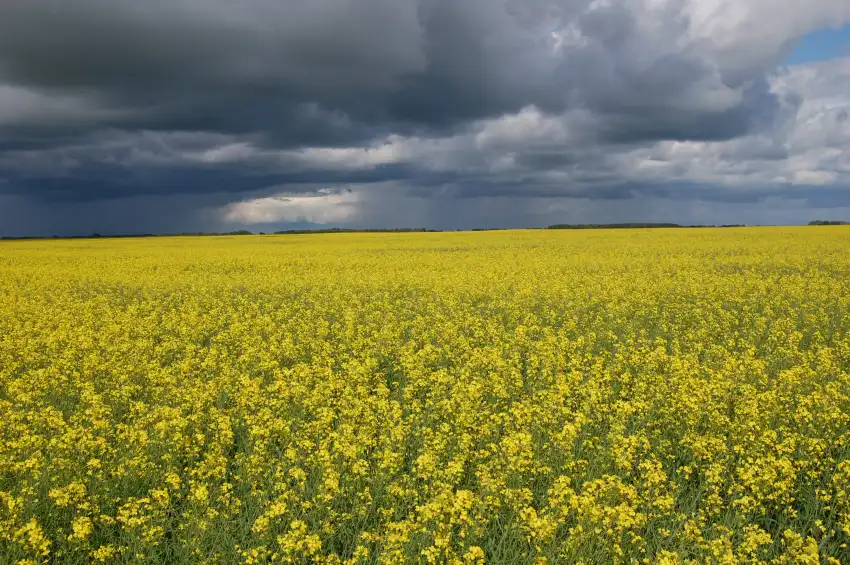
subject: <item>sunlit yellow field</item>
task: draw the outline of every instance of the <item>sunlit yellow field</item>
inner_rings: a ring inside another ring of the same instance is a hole
[[[850,563],[850,227],[312,235],[0,242],[0,563],[580,563]]]

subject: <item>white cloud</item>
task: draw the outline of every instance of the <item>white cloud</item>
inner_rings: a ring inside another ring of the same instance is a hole
[[[475,146],[482,150],[498,150],[506,148],[513,150],[518,147],[563,145],[572,141],[567,123],[555,116],[548,116],[532,105],[522,109],[518,113],[483,122],[479,130],[475,135]]]
[[[325,224],[351,221],[357,218],[360,202],[360,195],[353,190],[335,191],[324,189],[315,194],[303,195],[284,194],[236,202],[225,207],[222,211],[222,216],[225,221],[242,224],[254,224],[280,222],[308,222],[316,224]]]
[[[720,69],[735,71],[761,66],[773,66],[781,61],[795,42],[812,30],[830,26],[837,27],[850,20],[850,3],[840,0],[809,0],[804,3],[794,0],[687,0],[686,11],[690,16],[690,35],[696,39],[703,39],[714,53]]]
[[[285,154],[301,164],[310,168],[345,169],[360,169],[392,164],[404,161],[410,156],[410,152],[407,141],[398,136],[390,136],[385,142],[364,148],[307,148]]]
[[[197,155],[198,160],[205,163],[218,164],[233,163],[244,162],[257,155],[258,150],[250,144],[245,142],[234,142],[204,150]]]

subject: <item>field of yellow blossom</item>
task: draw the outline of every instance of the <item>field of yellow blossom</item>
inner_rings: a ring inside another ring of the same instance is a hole
[[[378,563],[563,564],[582,563],[849,563],[850,532],[850,227],[478,232],[21,241],[0,242],[0,563]]]

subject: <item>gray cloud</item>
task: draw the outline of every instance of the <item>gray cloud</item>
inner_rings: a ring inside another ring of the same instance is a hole
[[[231,204],[249,202],[254,219],[308,217],[338,221],[382,220],[381,210],[412,203],[433,213],[427,219],[441,225],[462,221],[462,213],[508,224],[564,211],[549,200],[624,202],[688,202],[747,203],[772,198],[841,205],[850,175],[848,124],[850,64],[847,59],[786,69],[779,65],[795,41],[812,29],[850,20],[850,5],[839,0],[812,0],[804,6],[790,0],[467,0],[292,0],[251,0],[236,5],[220,0],[99,1],[7,0],[0,25],[0,195],[21,215],[66,207],[82,218],[122,217],[105,210],[136,210],[139,219],[118,224],[162,226],[156,202],[172,197],[175,223],[254,221],[249,213],[233,215]],[[341,214],[316,212],[328,198],[320,189],[354,185]],[[15,212],[1,215],[6,231]],[[287,194],[288,206],[269,196]]]

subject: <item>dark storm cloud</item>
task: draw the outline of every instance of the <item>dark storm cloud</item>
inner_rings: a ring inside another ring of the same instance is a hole
[[[201,198],[196,195],[179,194],[170,196],[140,195],[124,198],[82,202],[33,200],[18,195],[0,194],[0,225],[3,235],[12,237],[88,235],[99,232],[101,235],[222,231],[233,229],[222,223],[218,215],[211,213],[210,206],[225,205],[232,200],[232,193],[207,193]]]
[[[79,0],[61,3],[44,0],[9,0],[0,23],[0,77],[6,82],[49,94],[75,96],[105,110],[77,123],[78,127],[97,127],[105,122],[118,127],[176,130],[206,130],[242,133],[259,131],[292,144],[351,143],[405,128],[457,127],[471,120],[513,112],[532,103],[547,112],[559,113],[571,104],[584,105],[613,120],[611,136],[637,139],[727,137],[746,131],[753,108],[772,108],[772,94],[763,88],[764,80],[747,90],[742,102],[716,108],[699,97],[671,112],[671,98],[706,87],[714,71],[699,51],[649,55],[655,60],[650,66],[638,58],[648,53],[640,18],[648,17],[627,3],[582,12],[589,2],[514,2],[430,0],[292,1],[255,0],[237,5],[217,0],[150,1],[146,2]],[[565,55],[554,50],[548,31],[572,21],[585,41]],[[665,32],[678,37],[689,23],[680,6],[653,15],[664,18]]]
[[[570,76],[581,77],[581,85],[573,90],[576,101],[601,117],[601,130],[603,137],[616,142],[634,142],[664,139],[691,140],[722,140],[742,135],[761,125],[771,123],[780,106],[764,76],[752,75],[747,78],[755,82],[751,85],[743,85],[743,81],[724,76],[696,45],[674,52],[652,53],[653,46],[646,44],[647,39],[628,3],[614,3],[580,16],[577,24],[587,42],[564,61],[564,72]],[[689,21],[675,8],[662,11],[664,28],[657,31],[676,37],[685,35]],[[742,96],[733,102],[722,100],[733,95],[737,89]]]
[[[850,67],[811,67],[783,75],[775,69],[794,40],[813,28],[850,18],[850,10],[837,0],[813,0],[804,7],[785,0],[626,0],[618,3],[579,0],[251,0],[235,4],[222,0],[71,0],[5,0],[0,13],[0,187],[21,212],[57,203],[81,217],[102,218],[110,204],[127,212],[136,197],[147,203],[134,208],[144,217],[167,195],[185,195],[174,221],[195,211],[282,191],[306,195],[324,186],[387,186],[436,210],[458,200],[573,198],[604,201],[652,199],[752,202],[770,188],[777,197],[798,197],[786,187],[828,187],[811,201],[823,204],[838,193],[828,188],[850,176],[845,106]],[[345,202],[364,217],[383,218],[368,207],[393,206],[385,193],[382,199]],[[504,219],[512,208],[524,220],[540,210],[515,203],[504,210],[494,203],[479,209]],[[476,211],[459,205],[448,217]]]
[[[154,173],[144,169],[134,169],[129,171],[122,167],[95,166],[77,172],[70,177],[26,178],[8,177],[10,188],[6,193],[30,196],[42,201],[63,202],[89,202],[107,199],[123,198],[140,194],[160,195],[165,196],[175,194],[204,194],[225,187],[228,193],[245,193],[257,191],[274,184],[278,179],[278,175],[250,174],[219,167],[206,169],[159,169]]]
[[[149,153],[123,148],[121,152],[104,151],[105,158],[97,160],[87,159],[88,150],[81,156],[72,151],[55,153],[45,161],[42,153],[36,153],[34,162],[27,168],[24,155],[17,154],[16,167],[0,162],[0,172],[4,177],[0,192],[24,196],[43,201],[66,202],[127,198],[136,195],[153,195],[166,196],[175,194],[200,195],[220,191],[242,197],[283,186],[294,192],[312,192],[317,185],[365,184],[390,180],[407,182],[412,185],[427,187],[439,186],[454,179],[455,175],[422,171],[409,164],[386,164],[364,169],[343,170],[327,169],[298,169],[294,167],[274,167],[260,161],[253,167],[235,167],[226,163],[188,163],[173,155]]]

